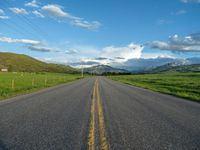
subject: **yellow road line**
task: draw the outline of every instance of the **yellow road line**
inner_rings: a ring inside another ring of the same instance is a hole
[[[99,83],[97,79],[97,89],[96,87],[97,98],[98,114],[99,131],[100,137],[100,144],[101,150],[109,150],[109,145],[107,139],[106,131],[105,127],[104,118],[102,104],[99,92]]]
[[[102,150],[109,150],[109,145],[107,139],[106,130],[105,128],[104,117],[102,105],[101,98],[99,92],[99,85],[98,78],[95,82],[93,92],[91,108],[91,113],[90,126],[88,138],[88,149],[91,150],[95,150],[95,133],[99,133],[99,142],[100,144],[99,149]],[[98,128],[99,129],[95,129],[95,128],[97,125],[95,124],[96,120],[98,123]],[[94,132],[97,130],[98,130],[98,132]],[[94,117],[96,116],[97,118]],[[95,109],[96,108],[98,109]]]
[[[95,96],[96,86],[96,82],[95,80],[95,84],[94,86],[92,98],[91,109],[91,113],[90,126],[88,140],[88,149],[91,150],[95,150]]]

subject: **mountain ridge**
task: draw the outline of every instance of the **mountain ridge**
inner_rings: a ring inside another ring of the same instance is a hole
[[[95,66],[94,66],[82,69],[84,70],[84,73],[95,74],[99,74],[99,75],[107,73],[123,73],[121,74],[125,73],[129,73],[130,72],[124,69],[115,68],[107,65],[97,65]]]
[[[192,64],[186,65],[188,64],[180,65],[176,65],[176,66],[172,63],[167,64],[162,66],[160,66],[151,70],[147,71],[147,73],[156,73],[171,72],[200,72],[200,64]]]
[[[189,65],[196,64],[200,64],[200,58],[196,57],[192,57],[194,58],[181,59],[169,58],[158,58],[142,59],[131,59],[126,62],[122,64],[115,64],[112,66],[124,69],[129,71],[132,72],[138,73],[150,70],[151,69],[157,68],[157,67],[172,63],[173,63],[174,66],[183,65]]]

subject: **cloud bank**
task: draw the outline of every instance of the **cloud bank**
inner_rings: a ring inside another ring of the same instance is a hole
[[[84,57],[78,62],[77,62],[70,64],[76,67],[81,67],[81,65],[84,65],[84,67],[89,67],[91,66],[103,64],[104,65],[111,65],[115,63],[123,63],[130,59],[137,59],[141,58],[142,54],[142,52],[144,48],[143,46],[138,44],[131,43],[126,46],[116,47],[118,46],[108,46],[101,49],[95,51],[98,51],[98,54],[95,55],[100,57],[96,57],[84,58]]]
[[[39,41],[28,39],[15,39],[8,37],[0,37],[0,42],[13,43],[18,43],[29,44],[34,45],[42,43]]]
[[[41,46],[35,45],[31,45],[27,47],[29,50],[43,52],[58,52],[58,50],[52,48]]]
[[[110,58],[110,59],[114,59],[118,58],[118,60],[122,60],[125,61],[129,59],[136,58],[140,58],[142,54],[142,50],[145,48],[141,45],[131,43],[127,46],[123,47],[119,47],[111,46],[103,48],[101,53],[101,57]],[[119,58],[123,58],[124,59],[119,59]]]
[[[47,52],[58,52],[60,51],[55,48],[51,48],[46,46],[40,41],[29,39],[16,39],[8,37],[0,37],[0,42],[9,43],[16,43],[25,44],[25,47],[32,51]]]
[[[182,37],[176,35],[169,37],[168,41],[158,41],[160,40],[154,41],[149,43],[150,47],[153,48],[163,50],[177,51],[184,52],[200,52],[200,33],[195,33],[197,34],[192,34],[188,36]]]

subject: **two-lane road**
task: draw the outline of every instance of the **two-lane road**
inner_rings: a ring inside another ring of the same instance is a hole
[[[31,94],[16,97],[0,103],[0,150],[58,150],[99,149],[117,149],[122,150],[131,149],[177,149],[184,150],[200,149],[200,104],[184,100],[171,96],[153,92],[143,89],[115,82],[103,77],[94,77],[77,81]]]

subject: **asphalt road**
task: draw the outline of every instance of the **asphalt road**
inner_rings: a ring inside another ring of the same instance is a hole
[[[63,85],[27,95],[16,97],[6,101],[0,102],[0,150],[63,150],[96,149],[115,149],[119,150],[134,149],[138,150],[143,149],[154,150],[158,149],[181,150],[196,150],[200,149],[200,104],[174,97],[127,85],[101,77],[94,77],[73,82],[67,85]]]

